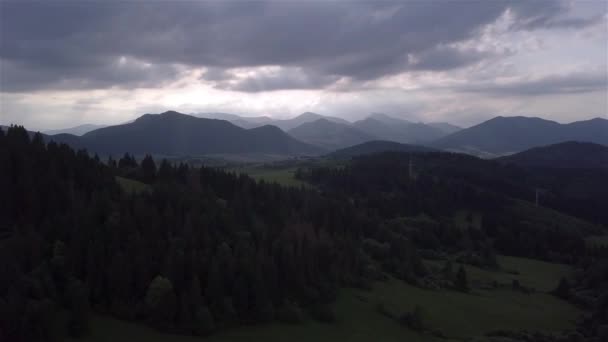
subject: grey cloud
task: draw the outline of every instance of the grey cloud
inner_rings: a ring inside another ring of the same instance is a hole
[[[95,2],[0,2],[0,60],[2,64],[2,91],[25,91],[52,87],[65,88],[125,86],[129,87],[156,86],[163,78],[170,79],[178,76],[179,66],[211,68],[202,79],[220,79],[228,76],[223,69],[272,65],[304,70],[308,75],[269,77],[245,82],[235,88],[245,91],[259,91],[266,88],[323,86],[333,79],[345,77],[355,80],[370,80],[412,68],[418,70],[444,70],[472,63],[486,57],[472,51],[456,53],[438,48],[473,37],[481,26],[494,22],[508,8],[512,8],[520,27],[527,29],[553,25],[562,17],[566,7],[554,1],[497,1],[461,2],[418,1],[399,4],[388,2],[189,2],[135,2],[117,1]],[[152,64],[146,69],[135,65],[125,70],[114,62],[122,56]],[[427,58],[413,66],[408,64],[408,54]]]
[[[412,55],[408,64],[409,69],[418,70],[437,70],[435,71],[447,70],[461,67],[475,63],[494,55],[493,53],[471,49],[462,49],[446,46],[438,46],[438,47]]]
[[[571,94],[600,91],[608,91],[608,79],[606,74],[601,72],[580,72],[563,75],[553,75],[535,79],[524,79],[505,83],[485,82],[458,88],[459,91],[466,92],[485,93],[498,96],[532,96],[543,95],[566,94]]]
[[[523,29],[530,30],[542,28],[548,29],[555,28],[582,28],[596,23],[601,20],[607,11],[607,7],[606,3],[602,1],[597,1],[580,2],[576,5],[594,6],[596,14],[587,18],[573,17],[567,16],[572,4],[564,1],[541,0],[539,1],[517,1],[512,4],[511,9],[519,19],[514,24],[514,29]]]
[[[244,78],[245,79],[232,80],[233,83],[221,82],[217,84],[217,88],[249,92],[256,92],[280,90],[293,89],[318,89],[334,83],[340,78],[338,76],[324,75],[313,73],[307,73],[297,69],[286,68],[282,68],[278,71]]]
[[[145,65],[140,62],[130,61],[120,62],[120,59],[104,61],[96,65],[78,67],[74,66],[52,67],[42,64],[30,64],[2,59],[0,63],[0,91],[7,92],[14,92],[38,90],[51,88],[56,89],[92,89],[107,88],[115,86],[136,88],[157,87],[177,79],[182,72],[179,66],[159,64]]]

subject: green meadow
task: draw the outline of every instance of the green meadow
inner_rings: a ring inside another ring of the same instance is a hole
[[[376,283],[370,291],[348,288],[341,291],[334,305],[337,322],[326,324],[307,319],[302,324],[294,325],[276,323],[252,326],[245,326],[217,333],[209,337],[197,337],[163,334],[141,324],[126,322],[103,316],[94,316],[90,336],[84,341],[97,342],[117,342],[138,341],[163,342],[167,341],[184,342],[206,341],[217,342],[260,341],[351,341],[355,342],[374,341],[457,341],[484,334],[489,331],[502,329],[513,330],[526,329],[530,330],[557,331],[573,328],[575,320],[580,312],[570,304],[546,293],[557,284],[559,278],[572,271],[568,266],[521,258],[501,256],[498,260],[503,269],[495,271],[465,266],[471,284],[483,284],[495,281],[501,285],[495,289],[484,289],[487,287],[474,287],[469,294],[448,290],[428,290],[412,286],[394,278]],[[428,333],[422,334],[408,329],[393,319],[379,313],[377,309],[379,303],[396,315],[412,311],[415,306],[422,307],[424,324],[431,330],[441,332],[444,338],[435,337]],[[510,285],[514,278],[519,280],[522,285],[536,289],[535,293],[527,294],[512,290]],[[428,264],[440,267],[442,263],[433,261]]]

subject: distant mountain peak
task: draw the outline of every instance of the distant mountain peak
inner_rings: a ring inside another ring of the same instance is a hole
[[[196,156],[221,153],[230,154],[265,153],[289,155],[320,152],[321,149],[296,140],[278,128],[270,125],[252,129],[244,129],[224,120],[201,118],[173,111],[167,111],[160,114],[146,114],[141,116],[132,123],[107,127],[87,133],[75,141],[71,141],[73,145],[84,148],[97,153],[116,155],[128,151],[136,155],[145,153],[174,156]]]
[[[305,112],[297,116],[296,117],[296,118],[300,118],[302,119],[307,118],[305,119],[314,118],[319,118],[324,117],[321,115],[316,113],[310,112]]]
[[[396,117],[383,113],[374,112],[369,115],[368,118],[374,119],[382,122],[389,123],[393,122],[408,123],[413,123],[409,120],[405,119]]]
[[[173,110],[168,110],[170,111],[166,111],[160,114],[162,116],[181,116],[186,115]]]

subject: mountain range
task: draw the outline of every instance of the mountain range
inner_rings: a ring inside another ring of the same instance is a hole
[[[534,147],[548,145],[568,141],[583,141],[596,143],[608,146],[608,120],[600,118],[564,124],[533,117],[503,117],[499,116],[469,128],[457,132],[439,139],[431,144],[431,146],[442,149],[473,154],[486,153],[497,155],[505,155],[525,150]]]
[[[50,139],[70,144],[78,148],[85,148],[90,151],[102,154],[119,155],[127,152],[135,154],[178,155],[232,154],[243,153],[262,153],[288,155],[321,153],[320,148],[300,142],[276,127],[267,125],[251,129],[244,129],[224,120],[200,118],[172,111],[169,111],[158,115],[146,114],[130,123],[102,128],[86,133],[82,137],[66,134],[50,136]]]
[[[77,126],[63,129],[49,130],[43,131],[42,133],[49,135],[66,134],[70,134],[78,136],[81,136],[91,131],[102,128],[107,127],[106,125],[85,124]]]
[[[194,116],[220,119],[229,121],[238,126],[245,128],[252,128],[267,124],[276,126],[298,138],[306,142],[328,148],[337,148],[349,146],[365,141],[376,140],[387,140],[405,143],[413,142],[417,143],[428,142],[460,130],[458,126],[440,122],[427,124],[421,123],[416,123],[403,119],[397,118],[381,113],[373,113],[366,118],[352,123],[344,119],[331,116],[326,116],[310,112],[306,112],[290,119],[278,119],[274,120],[266,116],[248,117],[222,113],[199,113]],[[314,126],[309,124],[319,120],[325,120]],[[319,128],[319,132],[311,132],[315,127]],[[354,138],[354,136],[366,137],[362,140]],[[336,124],[330,128],[328,122]]]
[[[301,141],[328,149],[333,150],[355,145],[368,141],[374,140],[374,137],[363,132],[352,126],[322,118],[312,122],[307,122],[287,131],[290,135]]]
[[[64,130],[44,132],[49,133],[63,132],[51,136],[53,140],[67,143],[77,148],[86,148],[91,151],[103,154],[114,154],[127,152],[178,155],[224,154],[241,154],[258,153],[282,155],[317,154],[377,140],[428,146],[437,149],[465,153],[491,158],[512,154],[536,147],[571,141],[577,141],[608,145],[608,120],[600,118],[564,124],[533,117],[497,117],[465,129],[446,123],[417,123],[377,113],[353,123],[336,117],[324,116],[314,113],[304,113],[291,119],[275,120],[267,116],[247,117],[224,113],[201,113],[194,116],[171,111],[157,115],[147,114],[129,123],[95,129],[78,136],[93,126],[83,125]]]

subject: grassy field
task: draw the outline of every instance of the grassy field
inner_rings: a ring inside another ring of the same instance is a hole
[[[468,294],[451,291],[436,291],[417,288],[395,279],[376,283],[372,291],[353,289],[342,289],[334,306],[338,320],[335,324],[323,324],[309,320],[299,325],[273,324],[241,327],[205,338],[161,334],[147,327],[100,316],[94,317],[92,335],[85,341],[96,342],[148,341],[153,342],[170,341],[181,342],[210,341],[214,342],[265,341],[351,341],[356,342],[379,341],[435,341],[458,340],[480,335],[487,331],[501,329],[521,329],[555,331],[572,328],[579,311],[566,302],[544,293],[554,287],[560,277],[572,271],[568,266],[512,257],[500,257],[499,261],[506,271],[490,271],[473,267],[466,266],[470,281],[487,282],[494,280],[509,285],[513,279],[518,279],[523,285],[536,288],[538,292],[529,295],[513,291],[508,287],[492,290],[476,289]],[[416,333],[402,326],[395,321],[378,313],[375,307],[382,302],[388,310],[397,314],[410,311],[417,305],[423,307],[425,320],[429,328],[441,331],[449,339],[439,339],[427,334]]]
[[[498,260],[501,270],[492,271],[468,265],[463,265],[466,269],[469,280],[474,284],[487,285],[495,281],[500,285],[511,286],[513,280],[518,280],[522,286],[534,289],[539,292],[548,292],[555,289],[561,277],[568,275],[571,271],[570,266],[561,264],[550,263],[537,260],[506,256],[499,256]],[[426,261],[426,263],[439,269],[445,264],[441,261]],[[454,269],[457,269],[462,264],[454,263]]]

